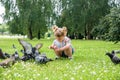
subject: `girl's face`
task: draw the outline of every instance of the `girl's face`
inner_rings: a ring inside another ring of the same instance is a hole
[[[56,39],[60,42],[62,42],[64,40],[64,36],[57,37],[56,35]]]

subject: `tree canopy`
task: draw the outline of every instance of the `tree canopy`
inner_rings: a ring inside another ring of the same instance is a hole
[[[91,0],[63,0],[61,1],[62,3],[62,14],[61,14],[59,19],[58,21],[58,25],[63,26],[67,26],[68,30],[70,35],[74,34],[78,34],[76,36],[77,38],[79,33],[80,34],[83,33],[81,34],[85,36],[85,38],[89,39],[91,38],[91,34],[90,34],[93,27],[98,23],[99,19],[100,18],[104,16],[108,13],[109,13],[110,5],[109,7],[108,0],[99,0],[95,1]]]
[[[111,9],[109,14],[108,14],[100,20],[99,26],[98,24],[93,30],[94,37],[95,36],[97,36],[101,38],[102,39],[111,41],[115,41],[115,43],[119,41],[120,41],[120,7],[115,7]]]
[[[119,7],[119,1],[116,2],[115,0],[1,0],[1,2],[5,8],[5,13],[4,18],[10,27],[9,29],[11,33],[16,34],[21,34],[28,35],[29,38],[32,39],[35,37],[36,37],[39,39],[44,35],[48,28],[55,24],[59,26],[59,27],[66,26],[68,29],[68,36],[71,38],[78,38],[80,39],[84,37],[84,38],[89,39],[93,39],[93,37],[100,36],[100,35],[108,37],[110,35],[109,40],[119,40],[118,38],[119,35],[116,37],[112,35],[114,34],[119,34]],[[103,37],[101,38],[104,39],[109,39],[107,38]],[[115,7],[117,8],[112,8]]]
[[[35,38],[33,37],[38,37],[38,39],[47,31],[47,27],[50,21],[50,19],[52,15],[52,5],[51,0],[3,0],[1,1],[5,7],[5,12],[6,10],[5,14],[6,13],[4,17],[6,21],[7,19],[8,23],[9,27],[10,25],[10,32],[14,33],[12,34],[18,34],[16,33],[23,34],[27,34],[30,39]]]

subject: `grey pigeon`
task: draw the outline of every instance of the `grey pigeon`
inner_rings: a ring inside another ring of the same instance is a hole
[[[18,59],[19,57],[18,53],[15,52],[15,53],[10,56],[11,57],[4,60],[1,62],[0,61],[0,66],[4,67],[2,68],[9,67],[15,64],[15,63]]]
[[[4,53],[3,54],[2,49],[0,49],[0,59],[5,59],[10,57],[10,54],[6,53]]]
[[[19,39],[18,40],[20,44],[21,44],[24,49],[25,50],[21,50],[22,53],[24,53],[24,56],[22,56],[21,60],[26,61],[32,59],[33,59],[38,63],[44,64],[50,61],[54,61],[52,59],[48,58],[47,57],[45,54],[40,54],[39,49],[44,45],[42,43],[38,43],[35,47],[31,46],[33,45],[23,40]]]
[[[120,58],[117,57],[115,51],[110,52],[112,53],[107,52],[106,55],[110,57],[111,61],[115,64],[119,64],[120,62]]]
[[[48,58],[47,58],[46,54],[40,54],[41,55],[37,55],[35,58],[35,60],[36,62],[41,64],[45,64],[50,61],[54,61],[52,59]]]
[[[43,45],[42,43],[39,43],[34,47],[29,43],[23,40],[19,39],[18,40],[19,42],[22,46],[24,50],[21,50],[21,52],[25,55],[21,57],[23,58],[20,58],[24,61],[30,60],[31,59],[35,59],[36,52],[38,52],[38,55],[39,53],[40,55],[39,50]]]

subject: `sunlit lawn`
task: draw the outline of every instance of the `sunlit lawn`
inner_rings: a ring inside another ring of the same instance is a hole
[[[84,40],[72,40],[72,43],[75,49],[75,52],[73,56],[75,58],[72,60],[65,59],[57,60],[53,61],[46,64],[37,64],[33,61],[22,62],[22,61],[17,63],[11,67],[9,68],[4,69],[0,67],[0,80],[120,80],[120,65],[114,65],[110,60],[105,54],[105,52],[113,50],[117,50],[120,49],[120,43],[116,44],[114,44],[111,42],[100,41]],[[23,48],[22,47],[18,42],[17,39],[0,39],[0,48],[2,48],[4,52],[11,53],[11,55],[14,51],[13,47],[12,49],[12,44],[15,44],[18,50],[20,55],[22,56],[22,53],[19,51]],[[40,40],[26,40],[29,42],[33,44],[34,45],[37,43],[43,43],[43,47],[40,50],[41,53],[46,53],[47,55],[47,57],[54,59],[55,57],[55,55],[53,51],[48,49],[48,46],[53,43],[51,42],[54,40],[49,40],[44,39]],[[0,61],[2,61],[1,59]]]

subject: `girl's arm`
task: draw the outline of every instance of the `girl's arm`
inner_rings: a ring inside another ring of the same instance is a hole
[[[51,49],[55,48],[54,47],[54,44],[53,43],[52,45],[48,47]]]
[[[49,45],[49,49],[57,49],[57,45],[56,47],[53,43],[50,47]]]
[[[58,49],[58,51],[63,51],[69,48],[71,45],[69,42],[67,45],[63,47]]]

